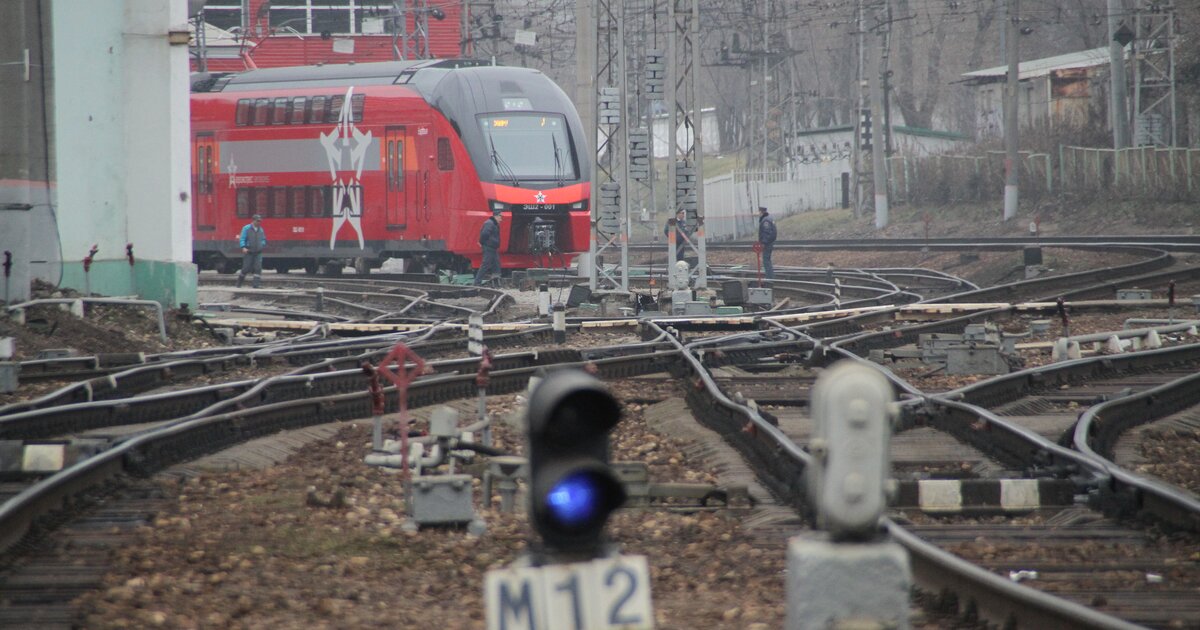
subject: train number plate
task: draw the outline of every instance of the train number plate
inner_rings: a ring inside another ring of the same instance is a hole
[[[485,575],[485,599],[488,630],[528,630],[548,628],[567,630],[646,630],[654,628],[648,565],[645,556],[623,555],[590,562],[492,570]]]

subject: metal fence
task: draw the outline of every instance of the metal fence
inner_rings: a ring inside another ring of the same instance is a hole
[[[942,155],[914,158],[900,156],[888,158],[888,181],[891,200],[900,203],[907,202],[941,204],[992,199],[1003,194],[1005,181],[1004,152],[988,152],[981,156]],[[1035,200],[1054,192],[1055,185],[1051,157],[1047,154],[1024,152],[1020,155],[1021,198]]]
[[[1200,149],[1140,147],[1120,150],[1059,146],[1059,179],[1062,183],[1062,190],[1079,196],[1101,196],[1128,199],[1148,199],[1160,201],[1177,201],[1200,200]]]
[[[704,193],[705,207],[705,238],[712,240],[729,240],[753,234],[757,231],[757,208],[765,205],[776,219],[810,209],[835,207],[841,202],[841,174],[829,168],[829,174],[807,177],[799,177],[787,171],[737,171],[727,175],[706,180]]]

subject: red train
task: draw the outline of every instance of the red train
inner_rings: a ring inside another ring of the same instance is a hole
[[[419,268],[439,267],[461,270],[480,264],[479,229],[494,208],[503,211],[501,262],[507,268],[561,265],[588,248],[591,162],[578,113],[563,91],[541,72],[471,60],[423,60],[255,70],[234,75],[194,75],[191,100],[194,261],[201,269],[231,270],[241,263],[237,235],[253,214],[261,214],[268,241],[263,263],[266,268],[339,271],[349,263],[362,273],[391,257],[408,259]]]

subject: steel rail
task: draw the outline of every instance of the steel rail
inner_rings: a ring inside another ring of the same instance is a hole
[[[882,238],[818,239],[789,239],[776,241],[776,249],[788,248],[824,250],[922,250],[927,248],[932,250],[983,249],[994,251],[1005,251],[1027,247],[1102,246],[1151,246],[1183,251],[1200,249],[1200,236],[1170,234],[1162,235],[1039,236],[995,237]],[[725,241],[711,243],[711,250],[747,250],[753,247],[754,241]],[[658,252],[662,245],[631,244],[630,250],[639,252]]]
[[[6,553],[29,532],[40,517],[70,504],[73,497],[123,474],[144,476],[169,466],[251,439],[283,430],[373,415],[372,397],[363,384],[359,373],[360,391],[271,403],[218,415],[178,422],[131,438],[114,447],[39,481],[0,505],[0,553]],[[418,379],[408,387],[408,407],[413,408],[476,396],[475,372],[466,374],[437,375]],[[586,367],[602,378],[619,378],[666,371],[677,353],[670,351],[559,364],[565,367]],[[512,393],[526,388],[529,378],[545,365],[491,371],[488,392],[494,394]],[[393,386],[385,389],[385,412],[395,412],[399,407],[397,393]]]
[[[1152,254],[1141,260],[1123,265],[1064,274],[1046,276],[933,298],[926,303],[1012,301],[1013,294],[1020,294],[1030,291],[1047,291],[1044,296],[1055,296],[1065,288],[1071,288],[1085,281],[1091,282],[1088,286],[1109,286],[1114,279],[1120,279],[1162,269],[1174,263],[1174,257],[1166,251],[1139,247],[1111,248],[1105,250],[1114,253],[1143,254]]]
[[[954,592],[975,609],[980,616],[1004,627],[1057,628],[1135,628],[1139,626],[1044,592],[1018,585],[1003,577],[973,565],[908,532],[888,518],[883,523],[895,540],[908,549],[917,581],[929,590]],[[1012,425],[980,408],[934,397],[918,397],[903,404],[908,416],[919,414],[944,419],[932,421],[960,435],[965,430],[981,433],[978,422],[982,420],[994,429],[983,443],[998,441],[1002,444],[992,449],[1005,461],[1034,462],[1045,471],[1058,475],[1073,474],[1092,485],[1103,485],[1105,468],[1083,455],[1052,442],[1029,430]],[[756,468],[763,483],[802,513],[808,512],[802,481],[809,459],[794,455],[792,442],[769,431],[760,433],[758,423],[750,431],[741,416],[751,419],[754,409],[746,405],[734,411],[722,411],[722,393],[702,377],[703,387],[689,388],[689,405],[695,414],[757,464],[763,458],[754,456],[767,451],[777,458],[768,473],[760,463]],[[691,360],[693,372],[703,372],[702,362]],[[776,322],[770,323],[799,335],[803,333]],[[842,350],[834,349],[859,361],[867,361]],[[699,399],[700,391],[706,392],[712,400]],[[1030,445],[1035,446],[1035,454],[1029,458]],[[893,382],[900,380],[885,371]],[[938,411],[939,406],[951,411]],[[917,391],[909,385],[908,392]]]
[[[1101,403],[1091,407],[1078,419],[1073,434],[1073,444],[1076,449],[1102,466],[1112,478],[1103,490],[1113,495],[1112,500],[1119,502],[1127,513],[1148,512],[1182,530],[1200,533],[1200,499],[1195,494],[1162,481],[1133,473],[1112,461],[1114,447],[1121,434],[1137,426],[1156,421],[1180,411],[1200,405],[1200,372],[1122,398]]]

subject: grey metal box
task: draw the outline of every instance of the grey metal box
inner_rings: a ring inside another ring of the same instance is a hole
[[[764,287],[752,287],[747,290],[748,296],[747,301],[749,304],[764,305],[768,306],[773,305],[773,289]]]
[[[947,348],[946,370],[949,375],[998,374],[1007,374],[1011,369],[1001,353],[999,346],[989,344],[985,345],[964,345]]]
[[[712,309],[709,303],[701,301],[689,301],[684,303],[684,315],[695,316],[712,315]]]
[[[408,488],[408,512],[417,525],[448,524],[465,524],[475,519],[472,480],[471,475],[444,475],[430,476],[422,475],[413,477]]]

